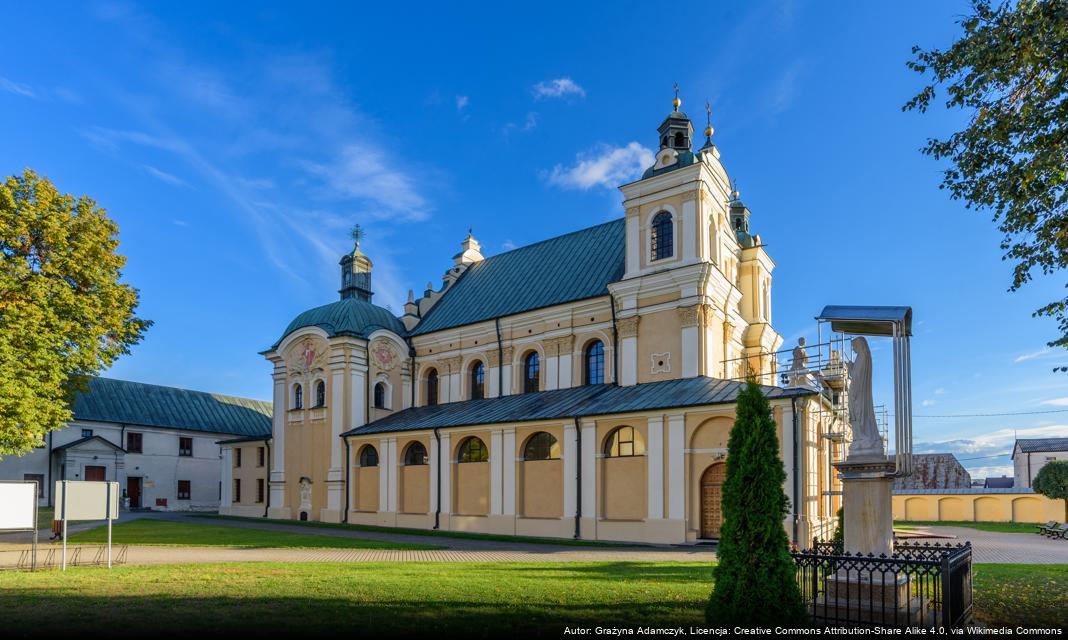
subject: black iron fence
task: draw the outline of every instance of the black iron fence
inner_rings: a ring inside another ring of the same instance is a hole
[[[845,553],[837,543],[814,540],[812,549],[793,552],[799,586],[814,622],[829,625],[856,627],[961,627],[972,620],[972,551],[970,541],[958,545],[896,543],[893,556]]]

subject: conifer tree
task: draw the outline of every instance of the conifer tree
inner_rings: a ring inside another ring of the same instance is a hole
[[[706,612],[707,621],[718,626],[749,626],[773,624],[802,625],[808,620],[795,577],[795,568],[783,522],[789,503],[783,491],[786,473],[779,455],[779,441],[769,402],[758,385],[750,380],[738,397],[736,419],[729,437],[726,476],[723,488],[722,506],[724,521],[717,551],[718,563],[714,570],[715,584]]]

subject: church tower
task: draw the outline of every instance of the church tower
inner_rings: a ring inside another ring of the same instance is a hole
[[[364,233],[358,224],[353,229],[351,235],[354,242],[354,247],[352,251],[342,257],[340,261],[341,271],[341,287],[339,291],[341,299],[355,298],[370,303],[373,294],[371,287],[371,274],[373,267],[373,262],[360,250],[360,241],[363,237]]]

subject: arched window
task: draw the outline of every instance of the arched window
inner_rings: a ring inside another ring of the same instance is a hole
[[[457,459],[457,463],[482,462],[488,461],[488,451],[483,441],[476,437],[469,437],[461,443]]]
[[[604,344],[599,339],[589,344],[586,348],[584,354],[584,376],[585,384],[591,385],[604,383]]]
[[[438,404],[438,391],[439,385],[438,374],[436,369],[431,368],[427,375],[426,386],[426,405],[431,406]]]
[[[560,446],[556,438],[547,432],[537,432],[528,439],[524,448],[523,460],[528,461],[560,459]]]
[[[406,449],[404,455],[404,465],[424,465],[428,464],[428,458],[425,446],[420,442],[416,441],[411,443]]]
[[[661,211],[653,218],[651,232],[651,260],[654,261],[672,257],[673,255],[673,225],[671,214],[665,211]]]
[[[537,392],[540,388],[540,360],[538,352],[532,351],[524,359],[523,393]]]
[[[484,399],[484,394],[485,370],[484,365],[480,360],[471,366],[470,371],[470,399]]]
[[[315,390],[315,407],[324,407],[326,399],[326,390],[325,381],[320,380],[316,383]]]
[[[293,402],[292,409],[303,409],[303,389],[302,385],[298,383],[293,386]]]
[[[644,443],[639,433],[632,426],[621,426],[611,432],[605,443],[604,452],[605,457],[626,457],[643,455],[645,451]]]
[[[674,146],[677,148],[681,148],[686,146],[686,138],[684,133],[680,131],[675,134],[674,141]]]
[[[373,445],[366,445],[360,450],[359,459],[359,466],[364,467],[377,467],[379,464],[379,460],[377,451]]]
[[[382,382],[377,382],[374,387],[373,392],[373,406],[378,409],[386,408],[386,385]]]

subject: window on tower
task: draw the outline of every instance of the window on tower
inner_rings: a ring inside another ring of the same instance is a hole
[[[523,393],[537,392],[540,388],[540,360],[538,352],[532,351],[524,358],[524,366]]]
[[[673,255],[673,225],[671,214],[665,211],[660,211],[653,219],[651,229],[651,260],[654,261],[672,257]]]
[[[485,370],[484,365],[481,361],[477,361],[470,369],[470,399],[484,399],[484,394]]]
[[[584,355],[584,372],[585,384],[591,385],[604,383],[604,345],[602,341],[598,340],[591,343],[586,347]]]
[[[439,400],[438,396],[439,382],[437,370],[431,368],[427,375],[426,384],[426,406],[432,406],[437,405]]]
[[[373,397],[374,407],[378,409],[386,408],[386,385],[382,382],[377,382],[374,387]]]

